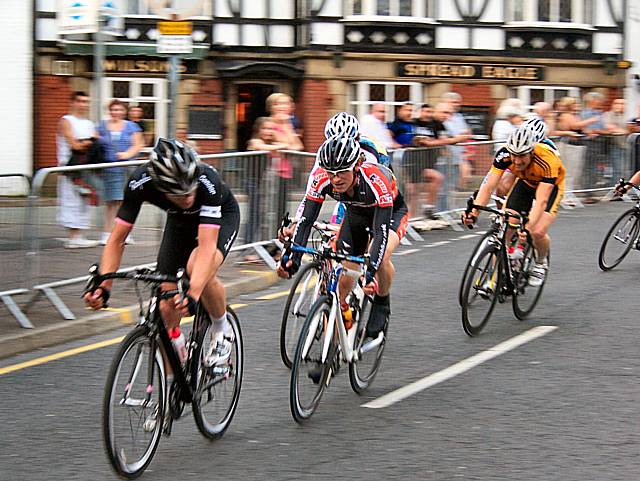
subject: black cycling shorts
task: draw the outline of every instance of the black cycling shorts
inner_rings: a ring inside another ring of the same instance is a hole
[[[180,268],[186,268],[190,255],[198,244],[198,223],[192,222],[186,222],[178,217],[169,215],[165,227],[162,240],[157,259],[157,271],[167,275],[175,275]],[[222,213],[222,222],[219,229],[217,248],[226,258],[239,230],[240,216],[239,208],[236,204],[235,208],[227,209]]]
[[[536,195],[536,188],[530,186],[520,179],[517,179],[509,194],[505,207],[519,213],[524,212],[529,213]],[[545,211],[552,214],[556,214],[563,192],[560,191],[557,185],[555,185],[549,198]]]
[[[338,247],[355,256],[361,256],[365,254],[372,236],[367,230],[373,228],[374,208],[369,208],[347,207],[345,215],[339,231],[338,240]],[[398,235],[401,240],[404,237],[408,223],[408,211],[406,205],[402,205],[401,207],[393,211],[390,228]]]

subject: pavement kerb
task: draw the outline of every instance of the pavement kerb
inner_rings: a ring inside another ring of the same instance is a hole
[[[135,304],[115,311],[98,312],[76,320],[64,321],[48,326],[34,329],[7,336],[0,337],[0,359],[46,347],[92,336],[120,328],[135,323],[138,317],[139,306]],[[275,271],[266,271],[262,274],[250,276],[225,284],[228,302],[232,303],[233,299],[242,294],[247,294],[267,288],[277,283],[279,279]]]

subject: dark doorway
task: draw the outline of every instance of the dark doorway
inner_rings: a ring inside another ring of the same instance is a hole
[[[247,143],[251,136],[253,127],[255,120],[259,117],[268,115],[266,108],[266,98],[275,91],[274,85],[254,83],[256,84],[237,84],[238,91],[236,109],[237,133],[237,150],[242,151],[246,150]]]

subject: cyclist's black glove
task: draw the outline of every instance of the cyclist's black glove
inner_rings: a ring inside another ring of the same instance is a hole
[[[187,306],[189,313],[189,315],[194,316],[195,316],[197,307],[197,302],[194,298],[187,294],[184,296],[188,303],[187,302]]]
[[[105,287],[100,286],[98,287],[92,291],[88,291],[92,293],[92,294],[99,290],[101,294],[98,296],[102,299],[103,303],[103,308],[109,307],[108,306],[108,301],[110,297],[110,290]]]
[[[299,269],[300,265],[300,257],[293,255],[290,251],[286,251],[281,258],[280,262],[283,270],[285,270],[292,278],[296,274]],[[291,262],[291,265],[288,264]]]

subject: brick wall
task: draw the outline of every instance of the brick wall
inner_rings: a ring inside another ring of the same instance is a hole
[[[68,112],[72,90],[70,77],[46,75],[37,75],[36,80],[36,96],[35,100],[36,112],[36,130],[34,156],[35,169],[57,165],[56,150],[56,137],[57,127],[61,117]]]
[[[329,92],[329,82],[322,80],[304,80],[301,85],[301,88],[296,105],[297,114],[302,120],[304,131],[304,150],[308,152],[315,152],[320,145],[324,140],[324,127],[329,115],[332,104],[331,94]]]
[[[496,103],[492,96],[491,88],[491,84],[451,84],[451,91],[458,93],[462,96],[462,106],[468,106],[491,107],[491,111],[495,111]]]
[[[190,102],[191,105],[208,106],[220,106],[224,111],[223,88],[221,80],[217,79],[201,80],[199,92],[192,94]],[[211,140],[197,139],[199,154],[207,154],[218,153],[224,151],[223,140]]]
[[[605,97],[605,107],[604,105],[605,111],[610,110],[613,100],[620,98],[624,98],[624,94],[622,88],[608,88]]]

